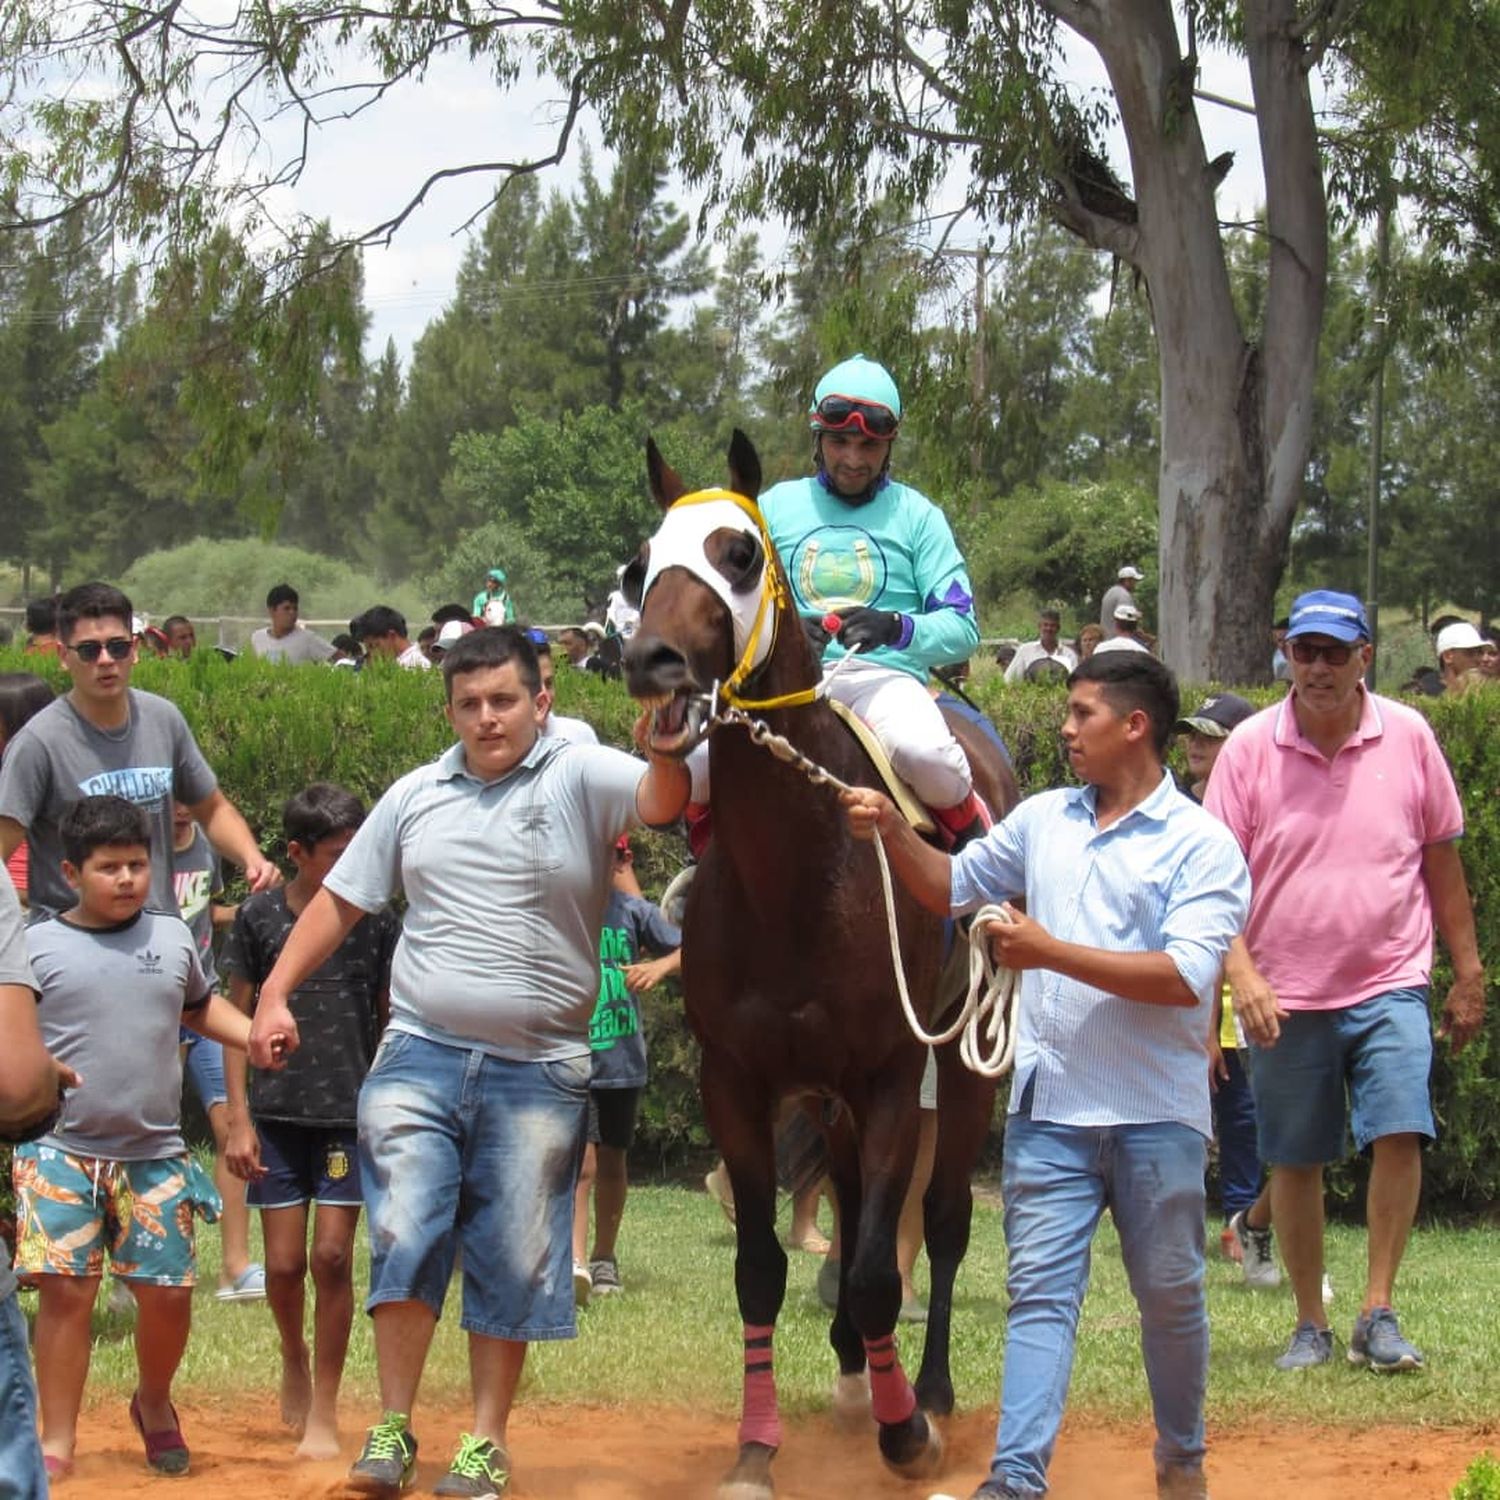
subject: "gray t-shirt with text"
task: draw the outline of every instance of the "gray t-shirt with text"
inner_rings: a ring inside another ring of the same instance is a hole
[[[381,798],[325,882],[331,892],[367,912],[378,911],[402,888],[409,902],[391,972],[391,1026],[444,1043],[472,1046],[513,1061],[555,1061],[589,1054],[589,1025],[599,988],[598,937],[610,887],[613,840],[638,822],[634,797],[646,766],[621,751],[539,737],[520,764],[496,781],[483,782],[468,774],[461,744],[396,782]]]
[[[65,695],[38,712],[7,746],[0,768],[0,816],[11,818],[26,828],[29,850],[29,899],[32,907],[54,912],[70,908],[76,901],[62,874],[58,825],[67,809],[87,795],[114,794],[137,805],[147,816],[151,842],[152,881],[148,905],[160,911],[176,911],[172,869],[172,800],[195,805],[213,793],[218,783],[178,708],[163,697],[130,689],[128,722],[119,730],[101,730],[84,718]]]
[[[66,917],[51,917],[27,929],[27,946],[41,998],[38,1013],[44,1042],[50,1054],[76,1069],[83,1082],[67,1093],[59,1122],[40,1142],[79,1156],[129,1161],[171,1158],[186,1151],[179,1126],[182,1079],[177,1033],[184,1012],[203,1006],[211,994],[197,958],[195,941],[179,916],[147,909],[119,927],[95,929],[76,926]]]

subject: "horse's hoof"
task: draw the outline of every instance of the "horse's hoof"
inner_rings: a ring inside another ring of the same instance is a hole
[[[871,1400],[868,1370],[852,1374],[841,1374],[837,1377],[832,1395],[832,1414],[837,1425],[844,1430],[862,1430],[872,1421]]]
[[[925,1382],[920,1376],[915,1383],[915,1391],[919,1407],[930,1416],[947,1417],[952,1414],[955,1404],[954,1391],[950,1380]]]
[[[773,1490],[770,1473],[770,1463],[777,1449],[758,1443],[743,1443],[734,1467],[721,1481],[717,1491],[717,1500],[772,1500]]]
[[[908,1422],[881,1426],[878,1446],[888,1466],[903,1478],[917,1480],[930,1478],[941,1469],[944,1453],[944,1443],[936,1426],[919,1407]]]

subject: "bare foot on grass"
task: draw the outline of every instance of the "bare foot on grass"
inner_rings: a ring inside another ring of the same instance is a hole
[[[280,1389],[281,1422],[301,1436],[306,1428],[312,1397],[311,1374],[305,1350],[297,1360],[284,1358]]]

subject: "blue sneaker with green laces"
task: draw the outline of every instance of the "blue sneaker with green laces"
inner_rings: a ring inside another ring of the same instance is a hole
[[[495,1500],[504,1495],[509,1482],[509,1458],[505,1450],[487,1439],[461,1433],[458,1451],[447,1474],[435,1485],[433,1493],[440,1496],[476,1497],[480,1500]]]
[[[1347,1351],[1347,1358],[1351,1363],[1365,1366],[1382,1374],[1423,1369],[1424,1361],[1421,1351],[1402,1335],[1394,1311],[1388,1306],[1374,1307],[1356,1320]]]
[[[361,1455],[350,1469],[347,1487],[350,1492],[380,1500],[396,1500],[414,1479],[418,1442],[408,1429],[408,1415],[396,1412],[385,1412],[380,1421],[369,1429]]]

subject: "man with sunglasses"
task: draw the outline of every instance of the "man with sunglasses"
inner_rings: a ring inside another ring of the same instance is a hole
[[[978,627],[967,569],[945,517],[932,500],[890,476],[891,453],[902,413],[897,384],[881,365],[859,354],[836,365],[819,381],[809,413],[817,475],[776,485],[760,498],[760,507],[791,584],[797,608],[829,674],[829,692],[868,722],[901,775],[955,837],[983,830],[986,819],[973,793],[967,761],[925,688],[932,667],[966,661],[978,645]],[[832,614],[841,622],[831,634],[823,622]]]
[[[1367,1285],[1347,1350],[1349,1361],[1384,1373],[1420,1369],[1424,1356],[1402,1333],[1392,1306],[1394,1282],[1419,1201],[1422,1141],[1436,1135],[1428,1088],[1433,1035],[1428,999],[1434,923],[1448,948],[1455,974],[1437,1030],[1457,1051],[1480,1032],[1486,993],[1468,890],[1456,843],[1463,830],[1462,810],[1450,771],[1427,721],[1410,707],[1368,692],[1362,682],[1372,655],[1367,617],[1358,598],[1321,589],[1302,595],[1292,607],[1286,641],[1293,689],[1285,700],[1247,719],[1224,744],[1204,801],[1233,831],[1250,863],[1253,891],[1247,926],[1225,963],[1236,1009],[1252,1048],[1251,1074],[1262,1158],[1271,1166],[1271,1213],[1296,1298],[1298,1323],[1277,1367],[1287,1371],[1321,1365],[1332,1358],[1332,1335],[1322,1301],[1324,1164],[1346,1154],[1346,1119],[1358,1149],[1372,1153],[1367,1206]]]
[[[87,795],[117,794],[143,809],[151,831],[152,883],[148,905],[159,911],[176,911],[172,874],[173,798],[186,803],[218,852],[243,867],[252,891],[280,884],[279,869],[263,855],[243,817],[223,793],[178,709],[166,699],[129,687],[137,649],[131,634],[132,607],[126,595],[110,585],[93,581],[64,593],[58,605],[58,651],[73,688],[32,718],[8,745],[0,773],[0,858],[8,858],[24,837],[30,846],[30,903],[35,910],[64,911],[77,900],[63,878],[59,823],[70,806]]]

